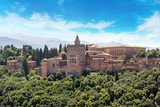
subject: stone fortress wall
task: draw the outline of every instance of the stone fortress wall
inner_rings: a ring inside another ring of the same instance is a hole
[[[11,70],[15,70],[21,68],[22,68],[22,56],[18,56],[17,59],[18,60],[11,60],[7,61],[7,68]],[[32,68],[36,67],[36,62],[34,61],[28,61],[28,68],[30,69],[34,69]]]
[[[141,49],[145,52],[146,52],[146,48],[145,47],[131,46],[126,45],[114,46],[99,46],[95,44],[91,45],[80,44],[80,41],[78,35],[75,40],[73,45],[67,45],[67,53],[62,52],[58,57],[47,59],[43,59],[42,62],[42,75],[40,76],[44,77],[49,75],[53,73],[55,73],[59,71],[65,73],[66,76],[68,76],[72,74],[79,77],[82,76],[83,70],[87,69],[85,68],[90,68],[91,70],[98,71],[105,71],[108,67],[111,71],[115,72],[116,71],[120,72],[122,67],[123,67],[127,68],[125,69],[129,71],[135,70],[133,71],[140,71],[146,68],[151,69],[154,67],[155,67],[159,68],[159,64],[155,63],[156,62],[156,58],[136,58],[136,55],[139,49]],[[125,63],[121,60],[117,60],[118,56],[122,56],[125,60],[129,61],[131,60],[135,62],[136,63],[130,64],[123,64]],[[67,60],[63,60],[62,58],[62,54],[66,54],[67,56]],[[88,46],[88,50],[86,52],[86,46]]]

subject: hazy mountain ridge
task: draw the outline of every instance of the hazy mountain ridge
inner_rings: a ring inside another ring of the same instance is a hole
[[[56,47],[57,49],[60,43],[63,45],[72,44],[73,44],[73,41],[67,41],[59,39],[54,38],[50,40],[46,39],[46,40],[44,39],[42,43],[42,41],[36,42],[38,39],[38,37],[36,41],[35,39],[35,43],[30,43],[26,41],[22,40],[20,40],[8,37],[2,36],[0,36],[0,45],[4,46],[8,44],[10,45],[12,44],[19,48],[22,48],[23,45],[26,44],[33,46],[35,48],[44,48],[45,43],[49,48],[53,47],[52,48]],[[128,44],[118,43],[114,42],[114,41],[106,43],[95,43],[83,41],[81,41],[81,43],[86,44],[96,44],[101,46],[105,46],[118,45],[126,45]],[[146,46],[148,47],[145,48],[149,49],[153,49],[153,47]]]

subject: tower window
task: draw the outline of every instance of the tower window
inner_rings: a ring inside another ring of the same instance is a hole
[[[53,67],[55,67],[55,64],[53,64]]]

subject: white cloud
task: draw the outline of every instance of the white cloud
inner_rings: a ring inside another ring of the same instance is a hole
[[[23,12],[27,9],[23,6],[21,6],[18,11],[21,12]]]
[[[109,26],[114,23],[114,21],[110,22],[100,21],[100,22],[96,24],[89,22],[87,23],[86,27],[93,28],[101,30]]]
[[[100,22],[95,24],[90,22],[86,23],[82,23],[78,21],[69,21],[65,20],[60,16],[56,15],[53,17],[50,16],[46,13],[40,14],[42,13],[33,13],[30,17],[26,18],[24,18],[15,13],[11,13],[7,11],[5,11],[7,15],[8,16],[0,16],[0,27],[1,31],[0,32],[13,32],[22,33],[28,35],[52,36],[57,37],[55,36],[64,37],[63,35],[64,35],[68,36],[72,34],[72,35],[76,33],[72,31],[72,29],[83,28],[83,29],[87,28],[91,28],[95,29],[102,30],[107,27],[108,27],[113,23],[111,22],[100,21]]]
[[[160,42],[156,42],[154,38],[160,38],[160,27],[157,25],[160,25],[160,20],[159,22],[160,17],[159,12],[155,12],[155,14],[149,18],[143,20],[146,21],[138,27],[136,32],[130,32],[118,33],[120,34],[105,32],[105,30],[104,29],[110,26],[115,22],[113,21],[109,22],[101,21],[97,23],[96,23],[92,21],[87,23],[83,23],[78,21],[68,21],[62,18],[62,16],[55,15],[54,17],[51,16],[46,13],[40,14],[42,13],[33,13],[30,17],[26,18],[21,17],[17,14],[6,11],[7,16],[0,16],[0,36],[6,35],[7,36],[22,40],[27,40],[33,42],[40,42],[39,39],[34,39],[26,36],[28,35],[32,36],[36,38],[36,36],[41,37],[50,37],[57,38],[70,41],[74,40],[75,36],[77,32],[74,32],[73,29],[84,29],[83,31],[79,32],[78,33],[82,41],[95,42],[93,43],[102,42],[113,42],[111,41],[132,45],[151,46],[156,47],[160,46]],[[100,31],[104,30],[103,32],[95,33],[92,32],[87,30],[86,28],[97,29]],[[145,35],[144,33],[140,32],[145,32]]]
[[[160,4],[160,0],[139,0],[140,2],[144,2],[149,4],[150,5],[155,5]]]
[[[20,4],[19,2],[14,2],[16,3],[12,4],[11,8],[12,6],[12,9],[16,9]]]
[[[142,25],[138,26],[138,31],[145,31],[153,33],[160,33],[160,14],[157,10],[152,17],[151,15],[151,17],[144,20],[145,21]]]
[[[26,10],[25,6],[24,6],[19,2],[13,2],[15,3],[11,5],[11,8],[16,10],[21,13],[25,11]]]
[[[60,5],[63,4],[64,0],[58,0],[58,4]]]

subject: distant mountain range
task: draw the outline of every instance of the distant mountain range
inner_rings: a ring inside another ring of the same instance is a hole
[[[66,44],[66,45],[69,44],[73,44],[73,41],[67,41],[59,39],[55,39],[53,38],[48,40],[47,38],[46,41],[44,37],[43,41],[36,42],[37,40],[39,40],[41,40],[37,38],[37,39],[36,41],[35,39],[35,43],[29,43],[29,42],[24,40],[20,40],[8,37],[4,37],[0,36],[0,45],[4,46],[8,44],[10,45],[12,44],[19,48],[22,48],[23,45],[26,44],[33,46],[35,48],[43,48],[45,44],[50,48],[53,47],[51,48],[56,47],[57,49],[60,43],[63,45]],[[126,44],[118,43],[114,42],[110,42],[108,43],[96,43],[97,45],[104,46],[120,45],[128,45]],[[84,44],[94,44],[94,43],[83,41],[81,42]],[[148,49],[154,49],[151,47],[145,47]]]

